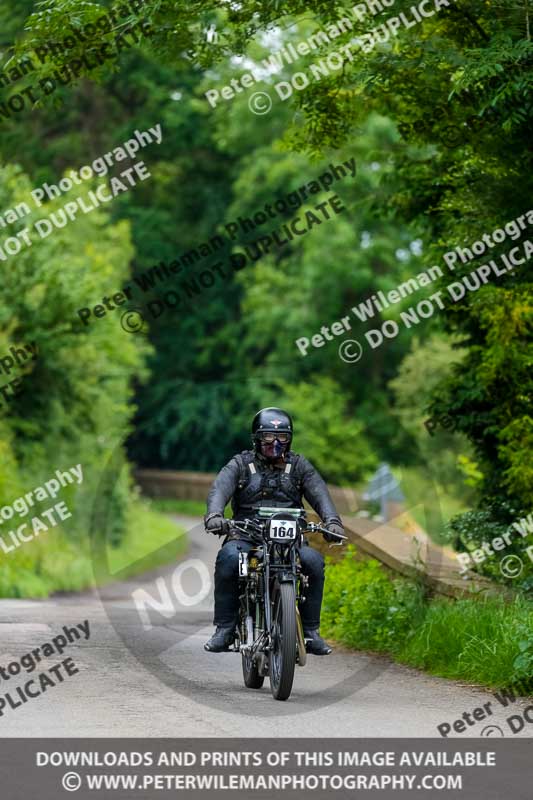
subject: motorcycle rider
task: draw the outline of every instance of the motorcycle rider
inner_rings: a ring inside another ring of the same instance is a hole
[[[305,457],[290,450],[293,432],[292,418],[280,408],[269,407],[261,410],[255,415],[252,425],[253,450],[248,450],[234,456],[219,472],[208,494],[207,511],[204,520],[206,531],[226,538],[217,555],[215,570],[215,604],[214,617],[215,633],[204,646],[207,651],[216,652],[226,651],[233,641],[239,606],[238,593],[238,550],[249,551],[252,545],[240,539],[238,531],[230,531],[229,520],[224,518],[224,509],[231,498],[233,518],[237,520],[253,517],[252,506],[285,507],[302,507],[304,497],[321,518],[325,527],[332,533],[343,534],[343,526],[324,481],[317,471]],[[324,582],[324,559],[318,551],[305,544],[300,551],[302,571],[309,579],[305,601],[302,605],[301,612],[307,651],[316,655],[328,655],[332,650],[319,635],[320,613]],[[326,541],[339,541],[333,536],[323,534]]]

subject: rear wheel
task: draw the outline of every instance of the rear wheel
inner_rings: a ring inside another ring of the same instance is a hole
[[[276,700],[286,700],[290,695],[293,683],[296,660],[297,637],[296,620],[296,602],[294,584],[287,582],[278,585],[274,595],[272,619],[272,648],[270,662],[270,681],[272,694]]]
[[[244,683],[247,688],[256,689],[260,689],[263,685],[264,681],[264,677],[260,672],[256,662],[249,654],[242,652],[242,667]],[[246,641],[248,644],[255,640],[255,628],[251,614],[241,623],[241,628],[246,634]]]

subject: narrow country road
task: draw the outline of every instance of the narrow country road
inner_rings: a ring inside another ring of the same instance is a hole
[[[14,709],[6,706],[0,719],[1,737],[116,736],[154,737],[161,736],[282,736],[438,737],[437,725],[456,720],[489,702],[491,713],[465,729],[460,736],[501,735],[486,726],[498,726],[506,736],[513,736],[506,719],[528,703],[515,703],[505,709],[493,695],[429,676],[390,663],[385,659],[336,648],[331,657],[309,657],[306,668],[296,670],[293,694],[287,703],[273,701],[267,679],[261,691],[244,689],[238,653],[209,654],[202,648],[212,629],[212,586],[200,604],[187,605],[188,599],[201,591],[202,563],[211,575],[219,542],[204,533],[198,518],[178,517],[173,518],[189,530],[190,548],[180,560],[189,568],[176,572],[176,565],[108,586],[101,596],[96,592],[57,597],[48,601],[0,600],[1,666],[5,666],[61,633],[62,626],[90,621],[91,638],[68,645],[60,659],[56,653],[40,664],[34,674],[25,672],[0,683],[1,694],[14,691],[39,672],[71,656],[80,672]],[[520,735],[532,735],[527,722]]]

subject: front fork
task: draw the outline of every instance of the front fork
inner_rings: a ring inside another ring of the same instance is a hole
[[[297,665],[301,667],[305,666],[307,659],[307,654],[302,622],[299,608],[297,603],[296,610],[297,645],[298,652],[297,655]]]
[[[299,602],[305,601],[305,591],[308,585],[308,577],[302,574],[300,570],[297,570],[296,563],[292,564],[292,581],[295,573],[297,577],[295,581],[296,610],[297,665],[301,667],[305,666],[307,659],[307,655],[303,625],[300,612]],[[271,630],[271,616],[270,593],[269,588],[270,582],[267,582],[267,587],[265,593],[265,603],[268,599],[267,607],[269,612],[265,612],[265,617],[269,620],[266,624],[266,630]],[[267,566],[267,575],[268,573],[268,564]]]

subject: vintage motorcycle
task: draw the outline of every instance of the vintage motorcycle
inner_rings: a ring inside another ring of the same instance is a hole
[[[309,580],[301,571],[299,551],[304,542],[304,533],[332,533],[325,528],[307,521],[304,508],[284,508],[258,507],[253,509],[257,518],[229,522],[232,530],[239,533],[238,537],[254,545],[249,552],[239,551],[239,619],[236,631],[234,649],[241,654],[245,687],[257,689],[262,687],[265,677],[269,675],[272,694],[276,700],[287,700],[291,693],[296,665],[304,667],[307,655],[299,604],[305,601],[305,590]],[[347,537],[336,533],[340,545]]]

